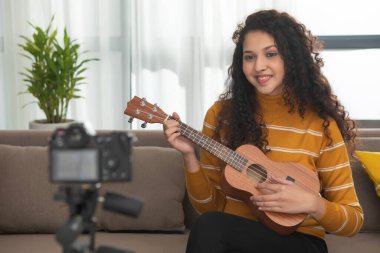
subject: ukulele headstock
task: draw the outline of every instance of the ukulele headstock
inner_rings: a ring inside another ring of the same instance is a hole
[[[133,118],[136,118],[144,121],[150,123],[161,123],[161,124],[167,119],[168,115],[160,108],[155,104],[154,105],[148,102],[147,102],[145,98],[140,98],[136,96],[134,96],[127,104],[127,106],[124,111],[124,114],[128,115],[132,117],[129,122],[131,123]]]

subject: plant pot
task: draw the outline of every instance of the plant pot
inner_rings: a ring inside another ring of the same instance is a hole
[[[46,120],[35,120],[30,122],[29,123],[29,129],[32,129],[37,130],[35,129],[44,130],[54,130],[57,128],[66,128],[71,124],[76,122],[73,120],[66,120],[66,122],[58,123],[46,123]]]

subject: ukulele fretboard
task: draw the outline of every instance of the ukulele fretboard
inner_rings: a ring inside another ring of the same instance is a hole
[[[228,148],[211,138],[192,128],[184,123],[180,122],[180,131],[182,135],[189,139],[202,148],[206,150],[237,170],[242,171],[245,167],[248,161],[247,159],[236,152]]]

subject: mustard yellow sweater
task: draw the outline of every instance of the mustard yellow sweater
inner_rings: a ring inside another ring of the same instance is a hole
[[[268,158],[277,162],[296,162],[304,165],[318,173],[322,190],[321,193],[324,198],[326,206],[326,211],[323,217],[319,220],[308,218],[300,225],[297,231],[323,238],[326,232],[344,236],[353,236],[359,231],[363,223],[363,213],[355,191],[349,160],[345,144],[335,121],[331,120],[328,128],[332,142],[331,144],[323,131],[322,121],[316,113],[308,111],[303,119],[296,113],[288,114],[288,108],[283,105],[282,96],[272,96],[258,95],[258,100],[262,110],[267,130],[268,147],[271,151],[266,154]],[[223,168],[219,168],[220,162],[218,158],[202,149],[200,156],[200,171],[196,173],[186,172],[187,191],[193,206],[200,214],[209,211],[220,211],[256,220],[248,206],[243,202],[225,195],[220,189],[220,179]],[[202,132],[209,137],[213,136],[215,129],[217,116],[221,108],[221,102],[216,102],[206,113]]]

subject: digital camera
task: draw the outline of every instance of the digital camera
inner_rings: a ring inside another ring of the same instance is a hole
[[[130,133],[119,131],[114,131],[108,134],[96,135],[90,135],[82,124],[71,124],[67,129],[59,128],[53,133],[49,141],[49,162],[50,180],[55,183],[94,183],[108,181],[130,181],[132,169],[132,143],[134,138]]]

